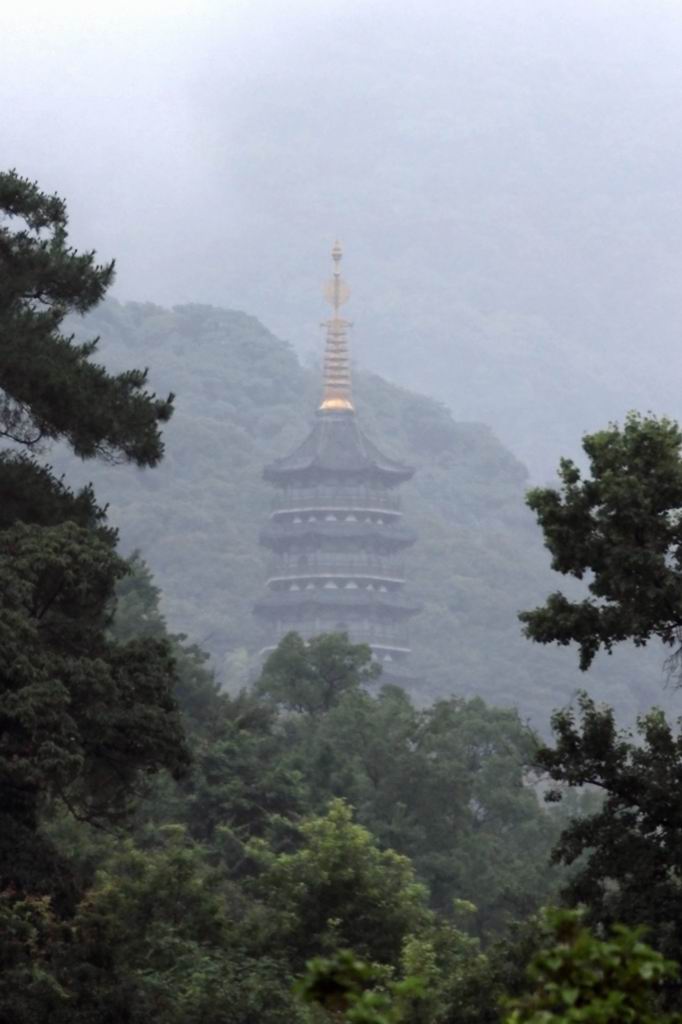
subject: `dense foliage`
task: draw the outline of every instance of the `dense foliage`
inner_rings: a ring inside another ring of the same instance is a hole
[[[97,265],[93,253],[77,254],[68,244],[66,206],[59,197],[46,195],[33,183],[11,172],[0,175],[0,343],[0,435],[33,448],[44,439],[64,438],[77,455],[129,459],[140,465],[155,465],[161,456],[162,448],[158,424],[170,418],[173,396],[161,401],[145,391],[146,371],[129,371],[113,376],[91,361],[97,342],[77,344],[60,330],[67,312],[85,313],[102,299],[113,277],[114,264]]]
[[[523,782],[524,769],[534,748],[532,738],[513,713],[490,710],[479,700],[446,702],[418,711],[402,691],[375,683],[371,692],[362,684],[369,653],[338,636],[325,638],[325,673],[338,680],[340,666],[355,666],[327,706],[293,709],[289,691],[299,694],[289,665],[306,654],[290,639],[270,660],[257,691],[232,697],[218,691],[199,651],[171,638],[178,675],[176,690],[193,756],[188,773],[176,782],[159,777],[125,832],[100,833],[56,808],[42,814],[43,830],[70,869],[77,892],[75,911],[63,912],[48,899],[0,899],[8,939],[0,949],[6,980],[0,1006],[14,1021],[131,1022],[305,1022],[310,1011],[295,1000],[291,987],[310,957],[331,955],[344,946],[372,963],[382,986],[417,975],[429,981],[424,990],[403,989],[406,1021],[450,1021],[490,1024],[498,1019],[496,1002],[509,977],[518,975],[518,942],[484,951],[511,924],[552,896],[557,881],[546,860],[559,827]],[[133,630],[158,639],[165,633],[155,588],[139,560],[134,575],[122,578],[111,636],[119,642]],[[320,668],[319,651],[313,646],[303,673]]]
[[[583,438],[583,448],[589,459],[591,478],[582,480],[579,468],[570,460],[561,460],[561,492],[551,488],[535,489],[528,495],[528,504],[535,511],[551,555],[554,570],[582,579],[588,577],[589,598],[573,602],[560,593],[551,594],[544,607],[520,615],[529,637],[542,643],[579,644],[581,668],[587,669],[602,646],[609,652],[617,642],[630,639],[642,647],[654,636],[670,646],[679,642],[682,622],[682,434],[677,424],[667,419],[644,418],[632,413],[621,428],[617,425]]]
[[[376,682],[370,691],[364,685],[370,664],[368,648],[349,644],[344,636],[327,636],[306,649],[293,634],[272,654],[254,691],[233,696],[217,692],[197,653],[185,648],[178,692],[183,708],[196,709],[199,690],[207,700],[198,717],[188,719],[194,754],[192,772],[169,808],[169,795],[163,787],[153,807],[184,824],[197,842],[220,843],[236,872],[248,874],[252,839],[264,839],[285,851],[296,845],[297,822],[307,814],[327,815],[331,801],[341,798],[354,808],[357,819],[382,845],[409,857],[428,892],[431,905],[452,919],[454,899],[462,907],[467,926],[483,937],[502,930],[506,922],[522,918],[552,892],[559,879],[546,869],[550,848],[558,836],[560,822],[543,811],[525,777],[536,750],[535,738],[514,712],[489,708],[479,699],[453,698],[419,710],[401,689]],[[299,678],[319,669],[322,648],[326,678],[337,681],[350,664],[355,667],[326,707],[300,705]],[[126,619],[128,604],[147,607],[146,622],[160,621],[156,598],[146,574],[124,581],[128,593],[120,599],[119,614]]]
[[[682,780],[682,736],[670,726],[662,712],[656,708],[639,720],[636,735],[617,728],[611,708],[598,706],[585,694],[580,698],[578,711],[560,711],[552,718],[556,745],[540,749],[536,760],[554,782],[574,787],[595,786],[605,794],[599,811],[572,821],[564,831],[554,853],[555,860],[579,865],[566,894],[570,901],[588,906],[592,921],[608,924],[617,923],[646,924],[659,949],[682,961],[682,906],[679,882],[682,841],[682,809],[679,796]],[[560,799],[563,788],[548,791],[550,799]]]
[[[660,1005],[660,990],[663,983],[678,976],[678,965],[669,961],[642,941],[641,931],[616,925],[608,938],[598,938],[583,926],[579,914],[565,911],[548,915],[545,925],[547,945],[534,956],[528,971],[533,989],[522,998],[511,1002],[505,1024],[638,1024],[677,1024],[682,1018],[679,1014],[669,1014],[662,1011]]]
[[[643,942],[639,930],[616,925],[610,938],[598,938],[583,925],[580,912],[553,911],[544,913],[540,933],[543,945],[533,956],[527,970],[527,990],[522,997],[502,999],[506,1010],[503,1024],[665,1024],[679,1024],[682,1015],[662,1011],[660,1001],[662,985],[678,976],[678,965],[665,959]],[[347,1024],[396,1024],[411,1019],[418,1008],[418,1020],[437,1020],[423,977],[407,977],[399,982],[389,982],[369,963],[359,959],[347,949],[330,958],[316,958],[309,962],[306,973],[296,987],[302,999],[324,1008],[333,1020],[342,1017]],[[464,1020],[460,1006],[454,1020]]]
[[[112,277],[113,265],[97,266],[92,253],[80,255],[68,246],[65,204],[14,173],[0,174],[0,433],[7,446],[0,454],[0,785],[0,913],[2,917],[0,1018],[10,1021],[56,1019],[64,1002],[71,999],[69,974],[79,956],[60,971],[60,951],[70,947],[74,913],[82,896],[76,866],[44,828],[52,813],[105,828],[131,820],[138,795],[162,768],[178,779],[187,769],[189,757],[173,691],[175,673],[168,640],[137,637],[121,643],[108,632],[117,583],[129,570],[116,551],[116,532],[106,525],[91,488],[74,493],[33,457],[44,439],[62,439],[82,458],[98,455],[148,466],[163,454],[158,424],[171,414],[171,400],[161,402],[144,390],[146,373],[135,371],[113,376],[90,360],[96,343],[77,344],[60,330],[68,311],[85,312],[101,299]]]
[[[111,549],[112,534],[97,517],[91,525],[15,526],[3,532],[13,557],[7,561],[8,598],[14,593],[66,644],[99,643],[99,650],[157,650],[167,673],[156,676],[146,662],[126,719],[120,718],[117,690],[128,677],[76,675],[91,690],[77,703],[48,684],[56,709],[30,719],[56,760],[30,762],[41,796],[33,811],[37,835],[51,854],[42,884],[24,894],[13,880],[0,897],[2,919],[0,1017],[16,1024],[117,1024],[127,1022],[304,1024],[311,1012],[295,999],[291,986],[308,959],[349,945],[373,961],[383,985],[417,974],[429,980],[424,992],[403,990],[408,1021],[448,1021],[455,1006],[460,1021],[480,1024],[497,1020],[496,1002],[514,962],[511,948],[486,955],[480,947],[552,894],[557,881],[545,862],[559,827],[523,782],[535,741],[514,713],[489,709],[481,700],[451,699],[420,710],[397,688],[380,686],[366,647],[349,645],[343,636],[322,638],[307,648],[293,635],[271,656],[255,691],[231,696],[219,691],[199,649],[167,634],[152,576],[139,558],[126,566]],[[175,736],[174,761],[163,747],[168,732],[138,715],[159,681],[167,683],[173,660],[174,688],[193,759],[187,768],[182,740]],[[134,772],[154,770],[153,755],[184,769],[176,781],[160,776],[141,800]],[[35,857],[24,835],[3,833],[6,856]],[[113,608],[108,573],[118,577],[115,614],[102,634],[101,608]],[[108,774],[96,757],[119,749],[124,762]],[[113,832],[91,830],[101,817],[128,825]],[[112,747],[110,729],[132,748]],[[10,732],[21,750],[21,730],[14,724]],[[49,587],[61,572],[57,599]],[[68,900],[56,890],[68,879]],[[34,532],[47,531],[35,551]],[[58,740],[66,735],[68,748],[62,756]],[[58,499],[77,502],[63,489]]]
[[[127,567],[101,538],[69,521],[53,527],[19,524],[0,532],[0,729],[0,777],[2,785],[0,808],[0,884],[24,891],[55,892],[62,881],[40,832],[38,810],[47,802],[58,799],[77,817],[100,825],[120,820],[129,813],[131,801],[143,777],[164,767],[179,775],[187,763],[181,727],[169,686],[174,673],[168,647],[164,642],[136,640],[123,645],[113,642],[102,632],[115,582]]]
[[[433,905],[449,914],[454,897],[477,904],[471,923],[480,933],[501,928],[506,920],[519,918],[535,906],[540,892],[548,892],[544,865],[555,831],[539,810],[533,789],[524,786],[524,766],[530,765],[535,749],[534,737],[513,712],[489,708],[479,699],[451,698],[419,710],[399,687],[383,686],[374,695],[354,684],[319,718],[314,709],[296,718],[286,717],[287,761],[305,775],[314,805],[321,808],[332,795],[343,795],[356,809],[360,820],[386,845],[408,854],[429,886]],[[260,687],[271,695],[273,667],[300,654],[293,638],[287,638],[266,664]],[[324,637],[328,649],[335,643],[340,657],[346,653],[344,638]],[[277,681],[277,698],[289,707],[281,676]],[[290,677],[290,693],[298,696],[295,678]],[[309,654],[310,663],[317,659],[314,645]]]
[[[0,884],[18,897],[52,895],[68,903],[74,897],[69,871],[40,830],[41,812],[57,800],[75,816],[101,825],[124,819],[144,778],[164,767],[179,776],[188,762],[172,690],[174,674],[166,642],[136,639],[120,644],[106,635],[116,583],[128,569],[115,550],[116,534],[105,525],[91,488],[74,494],[29,454],[44,439],[64,438],[80,457],[103,455],[145,465],[157,462],[162,452],[158,423],[170,415],[171,407],[143,390],[146,374],[135,372],[113,376],[90,361],[96,344],[77,345],[59,330],[68,311],[85,312],[100,300],[111,279],[113,266],[97,266],[93,254],[80,255],[68,246],[65,204],[13,173],[0,175],[0,434],[13,445],[0,454],[0,652]]]
[[[539,642],[578,643],[583,667],[588,668],[597,650],[630,638],[642,646],[653,637],[678,646],[681,607],[679,513],[682,472],[682,434],[674,422],[631,414],[622,428],[616,425],[584,439],[593,477],[583,480],[572,461],[561,461],[562,491],[544,489],[531,492],[529,502],[536,511],[556,567],[567,574],[588,575],[590,596],[581,602],[570,602],[561,594],[551,595],[544,607],[523,614],[529,636]],[[682,777],[682,738],[657,706],[638,718],[636,731],[617,728],[615,710],[582,692],[575,706],[556,712],[551,720],[555,744],[538,749],[534,763],[552,781],[546,799],[561,802],[571,789],[590,788],[603,796],[595,810],[569,821],[554,851],[553,860],[575,868],[563,895],[567,902],[584,906],[590,922],[602,929],[621,923],[645,927],[658,952],[682,961],[682,935],[680,931],[680,781]],[[669,983],[664,994],[667,1005],[680,1010],[679,985]],[[680,664],[677,650],[672,662]]]

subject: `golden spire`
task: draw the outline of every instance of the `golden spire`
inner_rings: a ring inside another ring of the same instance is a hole
[[[346,332],[351,323],[339,316],[340,307],[350,298],[350,290],[340,274],[340,264],[342,257],[342,250],[338,240],[332,249],[333,275],[325,288],[325,297],[333,307],[333,317],[323,324],[327,328],[324,363],[324,384],[323,399],[319,408],[324,411],[341,410],[353,410],[351,394],[351,374]]]

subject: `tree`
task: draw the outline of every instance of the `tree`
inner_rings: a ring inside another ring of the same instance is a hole
[[[269,696],[286,709],[314,716],[326,713],[338,702],[343,693],[353,690],[377,678],[381,669],[372,659],[371,649],[365,644],[351,644],[346,634],[323,634],[306,642],[297,634],[292,632],[286,635],[265,663],[256,691]]]
[[[55,948],[70,937],[70,929],[60,921],[51,906],[49,898],[44,896],[17,897],[5,891],[0,893],[0,1020],[17,1024],[63,1024],[72,1021],[69,993],[63,984],[55,963]]]
[[[565,787],[596,786],[605,796],[598,812],[573,819],[563,833],[553,855],[555,861],[579,865],[564,893],[569,902],[587,905],[590,921],[602,924],[624,923],[648,925],[655,946],[676,959],[682,959],[682,829],[682,806],[678,797],[682,786],[682,733],[674,733],[661,711],[654,709],[638,720],[637,737],[616,727],[612,709],[598,706],[584,693],[579,700],[578,711],[566,710],[555,713],[552,723],[556,746],[540,748],[536,763],[559,785],[548,793],[549,799],[560,799]]]
[[[124,646],[108,640],[102,632],[116,579],[128,570],[126,565],[99,536],[70,522],[50,527],[19,524],[0,533],[0,883],[29,891],[53,891],[62,874],[39,827],[41,811],[53,800],[61,801],[75,816],[99,825],[124,820],[145,777],[163,767],[180,776],[188,761],[183,732],[171,691],[174,670],[167,645],[160,641],[132,641]]]
[[[262,949],[257,940],[264,926],[257,920],[261,912],[225,875],[207,849],[192,843],[181,826],[167,825],[150,836],[145,850],[128,841],[119,846],[98,873],[93,886],[81,902],[74,923],[80,959],[89,969],[69,973],[70,985],[84,990],[79,998],[90,1010],[90,1018],[106,1024],[129,1020],[134,1024],[217,1024],[226,1020],[240,1024],[261,1020],[266,1024],[282,1024],[295,1019],[284,951]],[[67,953],[65,969],[72,959]]]
[[[613,423],[608,429],[585,437],[582,445],[589,459],[591,478],[582,480],[580,470],[571,460],[562,459],[560,466],[561,489],[541,488],[530,491],[527,500],[542,527],[554,570],[581,580],[588,577],[589,598],[573,602],[560,592],[551,594],[544,606],[520,614],[527,636],[540,643],[579,644],[581,669],[587,669],[601,647],[610,652],[615,643],[629,639],[642,647],[654,636],[671,646],[680,643],[682,620],[682,434],[676,423],[664,418],[644,417],[631,413],[621,429]]]
[[[81,345],[59,331],[67,312],[85,313],[101,300],[113,278],[114,264],[98,265],[92,252],[79,254],[68,245],[66,206],[61,198],[44,194],[37,185],[12,172],[0,174],[0,435],[34,450],[43,440],[65,439],[78,456],[129,460],[141,465],[156,465],[163,452],[158,423],[167,420],[172,410],[172,395],[161,401],[145,390],[147,371],[131,370],[113,377],[90,359],[96,348],[96,340]]]
[[[321,1006],[336,1020],[340,1017],[349,1024],[401,1024],[409,1011],[408,1004],[422,997],[424,985],[421,978],[411,977],[399,982],[386,982],[385,972],[355,956],[352,951],[343,950],[328,958],[317,957],[307,963],[305,974],[295,987],[296,993],[303,1002]]]
[[[78,345],[60,330],[66,313],[88,311],[101,299],[112,278],[114,264],[98,265],[93,253],[78,254],[68,245],[66,209],[62,199],[42,193],[38,186],[12,172],[0,174],[0,436],[13,446],[0,453],[0,883],[19,893],[55,892],[72,904],[74,898],[68,868],[41,830],[41,815],[57,799],[76,816],[102,826],[125,821],[146,778],[164,768],[179,776],[187,766],[188,754],[173,695],[174,669],[169,643],[156,636],[120,643],[108,634],[117,584],[128,568],[115,551],[116,537],[89,487],[75,494],[34,456],[45,442],[61,439],[79,456],[131,461],[143,467],[156,464],[163,452],[159,426],[172,412],[172,396],[162,401],[145,390],[146,371],[133,370],[113,377],[91,360],[97,342]]]
[[[450,698],[427,708],[416,708],[406,693],[396,686],[383,686],[375,695],[360,689],[346,691],[326,714],[316,717],[300,716],[283,724],[288,747],[288,763],[303,776],[315,811],[321,811],[332,797],[342,797],[356,809],[357,818],[383,845],[410,857],[421,880],[428,885],[432,907],[451,916],[454,899],[467,900],[476,905],[466,924],[481,936],[501,929],[509,918],[524,917],[549,897],[559,880],[557,871],[546,864],[559,830],[551,815],[545,812],[525,779],[538,742],[514,711],[491,708],[479,699]]]
[[[299,971],[310,957],[341,948],[350,948],[360,956],[385,965],[399,965],[404,939],[431,925],[432,917],[426,907],[424,887],[417,883],[410,860],[390,850],[380,850],[373,836],[363,827],[353,822],[351,808],[341,800],[332,801],[326,816],[309,818],[301,826],[302,845],[296,852],[273,855],[263,846],[253,845],[254,855],[261,853],[263,872],[254,882],[254,893],[267,904],[278,923],[279,942],[286,944],[294,969]]]
[[[273,707],[243,692],[235,698],[224,695],[221,709],[210,729],[201,735],[195,735],[193,744],[194,762],[190,778],[184,788],[182,813],[193,836],[208,842],[214,841],[217,830],[222,832],[222,847],[225,852],[228,832],[236,863],[247,860],[247,843],[253,837],[265,837],[273,844],[277,835],[290,838],[295,831],[295,824],[308,809],[307,790],[300,773],[288,763],[285,746]]]
[[[254,1024],[298,1024],[299,1018],[290,990],[292,981],[284,952],[261,944],[263,910],[248,900],[226,877],[207,850],[190,842],[180,826],[168,826],[148,833],[144,850],[129,841],[107,842],[97,875],[68,920],[56,916],[47,897],[12,898],[0,892],[0,1020],[13,1024],[181,1024]]]
[[[528,636],[539,642],[579,643],[581,667],[587,669],[598,650],[628,639],[641,646],[656,637],[669,646],[681,643],[682,611],[682,434],[675,422],[629,414],[622,429],[615,425],[585,438],[583,446],[590,460],[591,478],[582,480],[579,469],[567,459],[561,462],[562,490],[540,489],[531,492],[527,500],[537,514],[557,570],[581,579],[587,575],[590,597],[574,603],[561,594],[551,595],[545,606],[522,614]],[[656,948],[677,959],[682,956],[682,899],[680,890],[682,822],[678,796],[682,779],[682,737],[671,728],[662,712],[655,708],[638,720],[636,735],[617,729],[612,708],[597,705],[587,694],[581,694],[576,709],[563,709],[552,716],[555,747],[543,746],[534,761],[558,786],[546,794],[549,800],[562,800],[567,788],[594,787],[604,796],[596,812],[572,817],[554,850],[553,861],[576,867],[563,894],[568,902],[586,906],[589,921],[603,927],[619,923],[648,926]]]
[[[546,945],[534,956],[528,971],[530,990],[525,996],[509,1002],[504,1024],[633,1024],[676,1024],[682,1017],[662,1012],[657,996],[662,984],[678,975],[678,965],[666,960],[642,941],[641,932],[617,925],[609,938],[596,938],[582,923],[579,913],[566,911],[548,913],[546,920]]]
[[[152,574],[138,551],[127,562],[127,571],[115,584],[115,611],[107,629],[107,635],[121,644],[150,638],[168,644],[173,658],[175,679],[173,693],[184,719],[185,727],[189,732],[215,731],[216,721],[221,721],[227,699],[208,664],[209,656],[196,645],[188,642],[185,634],[169,634],[164,616],[160,609],[161,590],[154,584]]]

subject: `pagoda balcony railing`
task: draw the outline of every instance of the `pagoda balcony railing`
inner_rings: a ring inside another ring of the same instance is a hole
[[[275,558],[270,561],[267,569],[269,578],[284,577],[288,578],[331,575],[377,577],[404,580],[405,567],[403,563],[384,558],[368,556],[358,557],[329,554],[319,554],[307,556],[301,556],[290,559]]]
[[[344,510],[374,510],[400,512],[400,495],[383,490],[373,490],[365,488],[331,488],[320,487],[307,489],[292,489],[281,491],[272,498],[272,512]]]
[[[396,629],[392,627],[368,626],[349,624],[343,628],[316,622],[302,622],[284,626],[280,626],[277,631],[277,643],[289,632],[298,632],[305,640],[323,634],[345,632],[349,634],[351,642],[391,646],[398,648],[409,649],[409,633],[404,629]]]

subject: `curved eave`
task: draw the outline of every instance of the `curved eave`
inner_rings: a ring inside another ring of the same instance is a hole
[[[379,641],[375,642],[371,641],[368,644],[372,650],[382,654],[392,654],[402,656],[407,656],[412,653],[411,648],[395,642],[383,642]]]
[[[306,439],[289,455],[274,461],[263,469],[263,476],[265,480],[281,486],[291,481],[328,475],[337,479],[340,475],[355,479],[380,479],[389,486],[394,486],[411,478],[415,469],[386,456],[362,433],[352,410],[319,410],[312,430]]]
[[[400,509],[380,505],[360,504],[350,497],[345,503],[339,498],[333,504],[320,499],[317,504],[304,503],[288,506],[275,506],[269,515],[272,520],[279,520],[297,516],[334,517],[333,522],[343,521],[343,517],[348,515],[357,516],[401,519],[403,514]]]
[[[372,651],[378,655],[392,654],[402,658],[409,656],[412,652],[410,647],[400,645],[395,643],[387,642],[384,643],[362,640],[357,643],[363,643],[370,647]],[[383,681],[390,677],[398,677],[398,673],[393,673],[393,667],[401,662],[385,663],[381,660],[382,670],[381,677]],[[278,644],[270,644],[258,650],[258,657],[265,657],[277,648]],[[416,681],[416,677],[401,672],[399,678],[407,683]],[[387,663],[391,665],[391,668],[386,668]],[[354,642],[351,636],[351,643]]]

